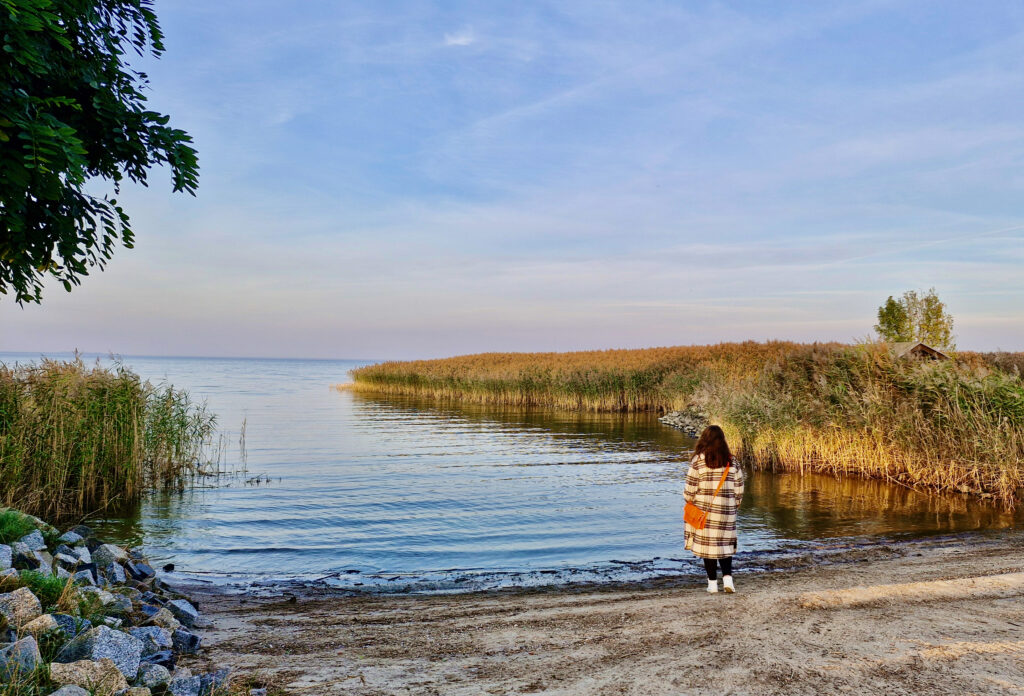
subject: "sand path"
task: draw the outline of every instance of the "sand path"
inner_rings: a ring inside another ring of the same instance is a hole
[[[677,579],[630,587],[519,591],[439,597],[345,597],[305,594],[296,598],[246,598],[212,595],[198,597],[216,628],[207,632],[208,660],[263,674],[287,694],[634,694],[644,696],[667,694],[1024,694],[1024,533],[1010,532],[1001,535],[913,542],[848,556],[845,562],[757,574],[737,574],[738,594],[707,595],[699,578]]]

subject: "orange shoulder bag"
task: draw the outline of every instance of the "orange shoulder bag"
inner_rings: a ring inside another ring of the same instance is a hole
[[[693,503],[686,502],[684,508],[684,521],[688,524],[697,529],[704,529],[707,523],[708,511],[703,510]],[[713,495],[712,503],[719,493],[727,478],[731,464],[726,466],[721,479]]]

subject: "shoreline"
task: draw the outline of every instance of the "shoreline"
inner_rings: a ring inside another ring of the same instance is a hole
[[[769,573],[737,568],[737,595],[707,595],[702,578],[692,575],[636,583],[510,589],[452,595],[354,596],[324,589],[231,595],[188,587],[215,625],[207,637],[208,659],[259,675],[282,694],[564,694],[841,694],[857,690],[870,693],[1005,694],[1011,685],[1024,685],[1021,597],[1024,593],[1024,531],[1014,529],[901,542],[826,564],[807,558]],[[720,663],[712,683],[705,666]]]
[[[393,572],[373,573],[338,572],[313,574],[309,576],[274,574],[250,576],[189,572],[166,574],[165,579],[172,585],[209,595],[272,597],[276,596],[399,597],[438,597],[493,593],[572,592],[580,589],[641,587],[667,585],[703,577],[704,570],[700,560],[687,551],[681,551],[679,556],[631,561],[613,560],[589,566],[522,570],[493,570],[457,569],[408,573]],[[737,566],[749,573],[765,573],[872,560],[905,554],[918,545],[930,546],[942,543],[985,543],[1016,531],[1010,527],[997,529],[876,536],[864,535],[789,542],[785,548],[738,552],[734,558]]]

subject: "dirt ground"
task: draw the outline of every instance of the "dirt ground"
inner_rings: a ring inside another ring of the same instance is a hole
[[[806,559],[789,570],[736,574],[737,594],[708,594],[697,576],[630,586],[508,591],[449,596],[343,597],[312,593],[260,598],[209,594],[196,596],[215,628],[205,632],[206,660],[267,678],[285,694],[631,694],[650,696],[665,694],[1024,694],[1024,532],[1009,532],[998,535],[910,542],[837,557],[839,562],[822,564]]]

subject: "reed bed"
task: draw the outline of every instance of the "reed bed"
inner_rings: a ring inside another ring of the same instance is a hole
[[[180,488],[194,475],[202,472],[201,464],[215,428],[215,419],[202,405],[192,402],[188,393],[166,385],[154,386],[119,364],[109,368],[87,365],[80,359],[64,362],[45,359],[38,363],[0,367],[0,503],[51,519],[80,516],[111,505],[132,502],[152,488]]]
[[[355,390],[524,406],[547,406],[582,410],[639,411],[698,410],[726,428],[732,442],[750,465],[777,470],[808,471],[882,479],[907,486],[960,491],[1015,504],[1024,484],[1024,389],[1019,366],[1024,364],[1021,354],[965,354],[944,363],[895,358],[884,344],[844,345],[746,342],[708,346],[566,353],[481,354],[433,361],[388,362],[353,371]]]

